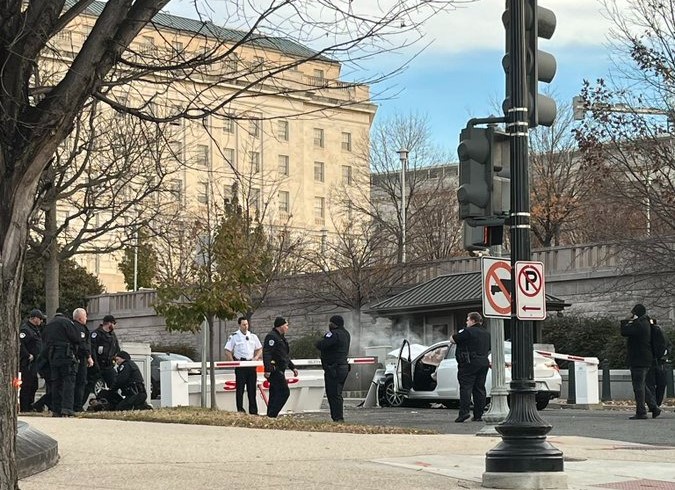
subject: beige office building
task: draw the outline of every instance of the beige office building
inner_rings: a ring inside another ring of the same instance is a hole
[[[126,106],[141,107],[163,117],[179,112],[192,99],[210,105],[241,91],[224,109],[196,120],[178,120],[167,123],[171,149],[184,164],[167,179],[173,198],[187,212],[203,214],[206,206],[219,204],[229,197],[234,180],[238,182],[241,200],[258,210],[263,223],[271,227],[281,227],[317,240],[335,230],[334,215],[338,198],[354,186],[369,187],[369,163],[364,150],[377,107],[370,102],[369,87],[340,82],[341,65],[294,42],[279,38],[261,38],[244,45],[209,69],[195,71],[191,77],[159,94],[155,85],[134,81],[133,90],[112,91]],[[158,59],[173,59],[211,50],[226,50],[242,33],[162,13],[157,16],[155,26],[142,31],[131,47],[138,57],[152,56]],[[117,267],[121,253],[77,257],[80,263],[96,274],[109,292],[125,290],[123,278]],[[103,4],[95,2],[87,15],[80,16],[54,39],[55,46],[66,60],[69,53],[77,53],[85,39],[85,35]],[[306,60],[250,86],[251,80],[259,80],[277,67]],[[221,75],[226,71],[232,74],[231,80]],[[218,47],[218,38],[227,41]],[[367,191],[353,194],[367,196]]]

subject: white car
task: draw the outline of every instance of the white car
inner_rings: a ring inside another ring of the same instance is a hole
[[[459,402],[459,384],[457,378],[457,362],[455,358],[456,346],[448,341],[439,342],[429,347],[418,344],[411,344],[405,339],[400,349],[390,352],[385,368],[378,381],[378,397],[380,405],[396,407],[411,403],[441,403],[448,407]],[[534,352],[534,374],[536,385],[536,405],[538,410],[545,409],[550,400],[560,396],[562,381],[558,367],[554,360]],[[506,382],[510,383],[511,342],[505,342]],[[491,371],[489,371],[486,381],[486,390],[489,398],[491,387]]]

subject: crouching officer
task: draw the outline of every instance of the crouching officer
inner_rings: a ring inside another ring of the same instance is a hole
[[[344,384],[349,372],[349,367],[347,359],[350,346],[350,334],[344,327],[344,319],[338,315],[333,315],[329,321],[329,330],[322,339],[316,342],[316,348],[320,350],[320,355],[324,376],[326,395],[329,405],[332,420],[336,422],[344,422],[343,411],[343,400],[342,393]]]
[[[52,402],[52,415],[58,417],[62,416],[66,417],[74,415],[74,400],[75,380],[78,363],[76,356],[81,340],[80,333],[72,322],[61,313],[57,313],[54,317],[45,327],[43,333],[43,354],[49,362]]]
[[[298,372],[290,358],[290,351],[285,336],[289,328],[287,321],[281,317],[277,317],[274,322],[274,327],[271,332],[267,335],[263,344],[263,360],[265,372],[264,375],[269,382],[269,399],[268,403],[267,416],[273,418],[277,417],[290,395],[290,391],[285,376],[285,371],[288,367],[293,370],[294,376],[298,377]]]
[[[115,409],[120,411],[124,410],[143,409],[148,408],[145,402],[147,395],[143,377],[136,363],[132,361],[129,354],[125,351],[121,351],[116,354],[114,358],[118,368],[117,376],[110,390],[115,391],[120,390],[123,399],[117,405]]]

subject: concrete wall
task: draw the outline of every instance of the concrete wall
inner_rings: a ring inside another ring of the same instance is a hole
[[[651,278],[624,273],[618,248],[611,244],[592,245],[556,248],[535,252],[532,259],[545,263],[547,292],[563,299],[573,305],[563,314],[588,315],[608,314],[620,318],[625,317],[634,303],[641,302],[647,306],[650,314],[657,317],[664,326],[672,325],[675,318],[675,298],[671,295],[664,299],[663,292]],[[290,328],[288,336],[290,341],[309,333],[326,331],[330,315],[341,314],[352,335],[352,355],[361,355],[368,345],[399,345],[400,341],[389,320],[341,308],[297,291],[308,290],[307,283],[311,284],[312,276],[308,274],[279,280],[272,288],[263,306],[257,309],[251,320],[251,329],[262,338],[271,329],[275,316],[284,316],[289,322]],[[114,314],[118,322],[118,335],[121,341],[143,342],[168,345],[189,344],[201,353],[202,334],[166,332],[163,318],[156,316],[153,306],[155,292],[149,289],[137,292],[117,293],[91,297],[88,307],[90,328],[97,326],[105,314]],[[405,264],[405,273],[398,290],[399,292],[443,274],[480,270],[480,260],[473,258],[461,258],[418,264]],[[237,329],[236,321],[221,322],[216,325],[216,360],[223,359],[222,348],[229,335]],[[304,282],[303,287],[293,287]]]

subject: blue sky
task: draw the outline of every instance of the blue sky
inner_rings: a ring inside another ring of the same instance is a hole
[[[459,133],[470,117],[484,117],[499,110],[504,94],[504,74],[501,63],[504,52],[504,30],[501,19],[505,4],[504,0],[458,0],[457,8],[432,16],[418,29],[424,38],[415,46],[399,50],[398,54],[377,55],[363,64],[370,73],[345,66],[343,72],[346,80],[371,79],[381,73],[387,73],[402,66],[425,45],[430,45],[409,63],[402,73],[371,88],[372,95],[384,92],[390,95],[374,100],[379,106],[377,121],[397,113],[417,112],[428,117],[434,142],[454,155]],[[552,40],[540,42],[540,48],[553,54],[558,62],[558,71],[550,87],[555,98],[569,104],[573,96],[578,94],[584,79],[592,81],[608,75],[611,64],[608,47],[611,22],[607,20],[603,4],[613,4],[621,11],[626,11],[631,0],[539,0],[539,5],[551,9],[557,16],[557,28]],[[166,9],[169,13],[194,17],[194,3],[198,4],[201,12],[215,22],[236,28],[244,28],[253,19],[256,8],[270,5],[274,0],[249,0],[248,8],[236,10],[228,0],[172,0]],[[395,4],[399,0],[352,0],[348,7],[369,12]],[[297,15],[271,26],[279,28],[278,35],[293,32]],[[402,32],[396,40],[402,43],[410,35]],[[309,47],[320,48],[305,42]]]
[[[504,48],[504,30],[501,22],[504,0],[483,0],[431,20],[428,30],[428,38],[433,36],[434,42],[424,53],[412,61],[403,73],[385,83],[400,92],[395,99],[379,101],[378,119],[385,118],[397,112],[417,112],[428,116],[434,142],[454,153],[460,131],[470,117],[484,117],[496,112],[496,103],[500,104],[504,96],[504,74],[501,64]],[[608,75],[611,65],[608,47],[608,36],[610,24],[602,14],[602,5],[596,0],[541,0],[539,4],[553,10],[557,17],[557,28],[552,40],[540,42],[540,48],[553,54],[558,62],[557,75],[550,85],[556,99],[568,103],[580,90],[584,78],[593,81]],[[626,2],[619,0],[617,4],[625,6]],[[400,56],[399,63],[405,59]]]

